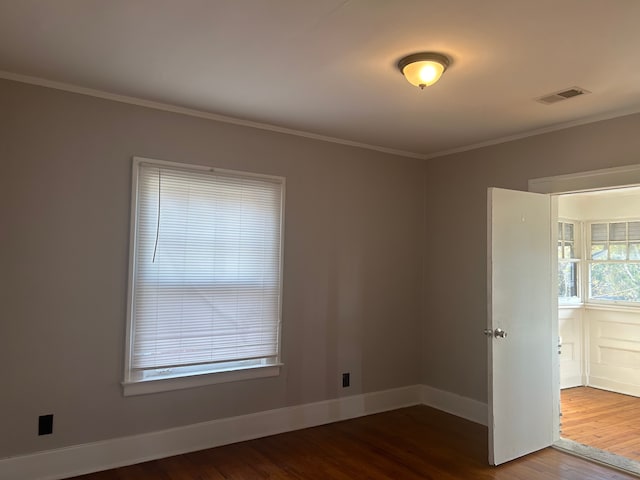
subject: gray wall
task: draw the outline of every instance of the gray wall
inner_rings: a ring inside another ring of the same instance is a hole
[[[486,256],[487,188],[493,186],[527,191],[529,179],[640,163],[640,115],[636,114],[568,129],[432,160],[425,164],[426,190],[424,273],[423,372],[422,383],[481,401],[487,402],[487,340],[482,334],[487,319]]]
[[[0,363],[3,372],[0,399],[0,458],[286,406],[419,383],[420,379],[422,220],[424,216],[422,162],[386,154],[221,123],[28,85],[0,80]],[[131,159],[133,155],[286,176],[287,180],[282,351],[285,366],[280,377],[247,381],[127,398],[121,392],[125,328],[130,206]],[[55,413],[54,436],[37,437],[37,415]],[[343,390],[339,387],[344,370],[352,373],[352,387]]]
[[[0,80],[0,363],[4,368],[0,398],[0,458],[9,456],[172,427],[263,410],[420,383],[486,402],[486,341],[481,333],[486,321],[486,189],[491,186],[526,190],[530,178],[638,163],[640,159],[640,114],[610,120],[422,162],[380,153],[179,115],[60,91]],[[121,394],[129,231],[131,160],[133,155],[287,176],[283,321],[283,373],[278,377],[126,398]],[[55,432],[53,436],[36,437],[38,414],[55,413]],[[340,389],[340,373],[352,372],[352,388]]]

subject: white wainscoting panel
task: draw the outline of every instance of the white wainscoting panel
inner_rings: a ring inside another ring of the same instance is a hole
[[[595,387],[635,396],[640,396],[640,316],[637,312],[596,309],[586,309],[585,316],[589,331],[589,385]]]
[[[583,332],[583,308],[559,308],[558,316],[559,326],[559,334],[562,340],[560,360],[560,382],[561,388],[567,388],[585,385],[586,381],[584,369]]]

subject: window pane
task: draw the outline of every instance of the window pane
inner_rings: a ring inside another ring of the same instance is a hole
[[[620,222],[616,223],[609,223],[609,241],[626,241],[626,222]]]
[[[563,251],[562,242],[558,242],[558,259],[562,259],[563,257]]]
[[[607,260],[608,256],[607,245],[605,244],[591,244],[591,258],[594,260]]]
[[[598,263],[590,265],[590,298],[596,300],[602,300],[640,302],[640,264],[628,264]]]
[[[613,243],[609,245],[609,258],[612,260],[627,260],[627,247],[626,243],[620,244],[613,244]]]
[[[640,222],[629,222],[628,225],[628,236],[630,241],[640,241]]]
[[[561,242],[563,238],[563,222],[558,222],[558,241]]]
[[[561,298],[567,298],[577,297],[577,264],[573,262],[560,262],[558,266],[558,296]]]
[[[280,252],[281,240],[282,184],[276,181],[237,174],[210,173],[179,168],[162,168],[154,165],[140,164],[138,179],[132,317],[132,350],[129,368],[132,376],[140,371],[181,368],[211,371],[220,365],[257,359],[276,359],[279,354]]]
[[[570,223],[565,223],[564,226],[564,239],[566,242],[569,241],[573,241],[574,239],[574,225]]]
[[[591,224],[591,239],[592,243],[599,243],[607,241],[607,224],[601,224]]]
[[[564,249],[564,258],[570,259],[571,258],[575,258],[574,255],[574,248],[572,244],[565,244]]]
[[[629,244],[629,259],[632,260],[640,260],[640,243],[633,243]]]

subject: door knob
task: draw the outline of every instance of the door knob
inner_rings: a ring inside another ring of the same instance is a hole
[[[494,332],[494,336],[497,338],[505,338],[507,335],[506,331],[505,331],[500,328],[496,328]]]
[[[495,330],[490,329],[486,329],[482,332],[488,337],[503,338],[505,338],[507,335],[506,331],[505,331],[500,328],[496,328]]]

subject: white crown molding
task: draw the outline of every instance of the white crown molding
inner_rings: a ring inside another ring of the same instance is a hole
[[[184,426],[166,430],[78,445],[20,456],[0,459],[0,478],[16,480],[55,480],[128,465],[276,434],[425,403],[430,406],[476,422],[486,424],[487,415],[486,404],[420,384],[404,387],[244,415]]]
[[[553,132],[584,125],[640,113],[640,106],[635,106],[629,108],[587,117],[571,121],[559,123],[555,125],[508,136],[498,138],[482,142],[475,143],[455,148],[423,155],[425,160],[429,160],[450,155],[492,146]]]
[[[91,96],[104,99],[165,111],[231,124],[253,128],[358,148],[366,149],[399,156],[423,160],[428,160],[500,144],[578,126],[633,114],[640,113],[640,106],[636,106],[626,109],[580,119],[522,133],[467,145],[451,149],[426,154],[396,149],[317,134],[309,132],[262,123],[169,104],[83,87],[76,85],[5,71],[0,71],[0,79],[4,79]]]
[[[169,104],[88,88],[66,83],[4,71],[0,71],[0,79],[4,79],[29,84],[75,93],[138,106],[211,120],[219,122],[301,137],[331,143],[371,150],[393,155],[424,160],[426,156],[422,154],[374,145],[293,129],[257,122]]]

